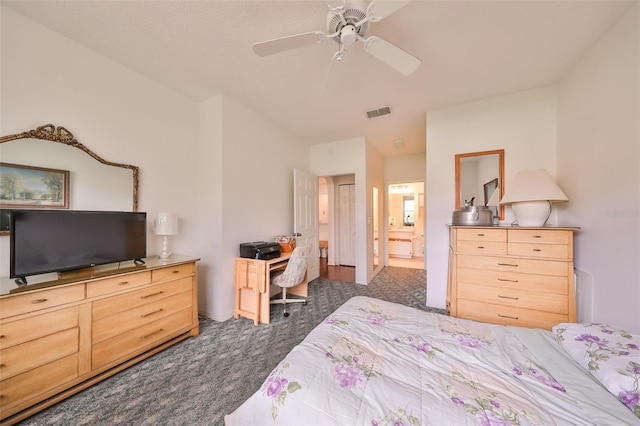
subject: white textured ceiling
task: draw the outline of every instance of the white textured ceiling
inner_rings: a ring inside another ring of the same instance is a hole
[[[71,1],[67,0],[23,1],[1,0],[3,4],[37,22],[196,101],[203,100],[219,93],[229,94],[310,144],[364,136],[385,156],[406,155],[425,151],[425,112],[431,109],[551,84],[558,81],[636,1],[599,0],[469,0],[417,0],[380,22],[372,24],[367,35],[378,35],[422,59],[422,66],[411,76],[405,77],[364,52],[360,43],[349,48],[349,54],[340,64],[330,61],[338,46],[333,40],[263,58],[255,55],[251,49],[252,43],[314,30],[325,31],[327,5],[337,6],[341,1],[258,1],[238,0],[216,1]],[[391,107],[392,115],[368,119],[365,111],[387,105]],[[404,147],[396,148],[393,143],[397,138],[405,141]]]

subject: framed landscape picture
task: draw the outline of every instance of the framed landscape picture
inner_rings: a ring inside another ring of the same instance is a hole
[[[69,171],[14,164],[0,162],[0,208],[34,208],[51,209],[55,208],[64,209],[69,209]]]

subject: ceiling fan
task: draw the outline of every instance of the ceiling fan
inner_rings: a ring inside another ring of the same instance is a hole
[[[364,37],[371,23],[380,21],[408,4],[412,0],[387,0],[366,2],[359,0],[343,0],[343,5],[335,7],[329,6],[327,18],[327,32],[314,31],[275,39],[254,44],[253,49],[258,56],[265,56],[321,42],[327,39],[332,39],[338,43],[338,50],[333,58],[340,62],[347,53],[344,47],[352,45],[357,41],[362,41],[365,51],[392,68],[405,75],[410,75],[420,66],[421,60],[389,42],[377,36]]]

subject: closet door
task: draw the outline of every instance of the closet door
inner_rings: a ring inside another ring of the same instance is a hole
[[[355,184],[339,185],[339,252],[339,265],[355,266]]]

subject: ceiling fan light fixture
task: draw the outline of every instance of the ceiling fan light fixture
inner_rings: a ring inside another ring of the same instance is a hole
[[[363,20],[366,16],[366,12],[367,6],[365,2],[359,1],[350,1],[346,8],[340,7],[335,9],[331,9],[327,17],[327,32],[329,35],[337,33],[340,33],[345,26],[351,25],[358,35],[363,36],[366,34],[369,26],[369,22],[365,22],[356,28],[355,24]],[[339,38],[334,38],[334,40],[340,42]]]
[[[340,42],[344,45],[348,46],[354,44],[357,39],[357,31],[353,25],[346,25],[341,29],[340,34]]]
[[[253,49],[255,53],[261,56],[269,55],[321,42],[327,39],[333,39],[339,46],[339,50],[334,56],[335,61],[341,61],[347,51],[342,46],[350,46],[361,40],[365,52],[404,75],[408,76],[417,70],[421,63],[420,59],[387,41],[377,36],[365,37],[370,23],[379,21],[406,5],[412,0],[381,0],[376,6],[376,0],[372,0],[368,3],[362,0],[343,0],[342,6],[334,7],[329,6],[327,18],[327,34],[317,31],[293,35],[254,44]]]

